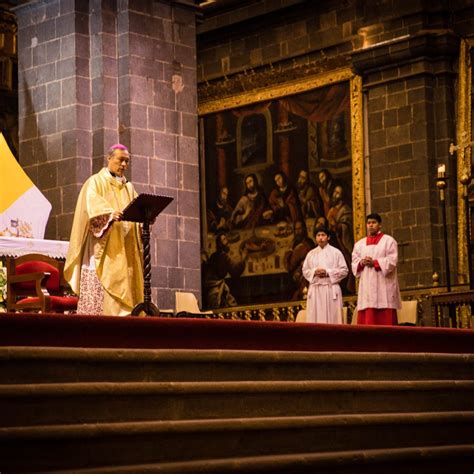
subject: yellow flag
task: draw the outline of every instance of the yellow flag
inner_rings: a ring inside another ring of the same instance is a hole
[[[2,134],[0,132],[0,236],[33,238],[42,239],[52,206],[30,179],[18,163],[8,146]]]

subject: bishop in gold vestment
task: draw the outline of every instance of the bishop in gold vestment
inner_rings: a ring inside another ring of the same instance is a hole
[[[124,172],[128,167],[130,158],[127,148],[122,145],[114,145],[109,151],[106,167],[85,182],[79,195],[74,217],[68,253],[66,259],[64,274],[74,292],[79,295],[78,314],[97,314],[125,316],[130,314],[134,306],[143,300],[143,284],[142,249],[139,224],[121,221],[123,209],[135,198],[137,194],[132,184],[125,179]]]

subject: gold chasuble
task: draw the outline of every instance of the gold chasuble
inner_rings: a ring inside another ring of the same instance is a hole
[[[103,168],[100,172],[90,177],[84,184],[79,195],[74,217],[68,253],[66,259],[64,274],[74,292],[82,299],[94,300],[95,295],[81,295],[81,291],[89,287],[83,285],[85,275],[92,269],[96,275],[103,289],[103,315],[125,315],[130,314],[134,306],[143,300],[142,248],[139,224],[112,220],[112,212],[122,211],[137,195],[131,183],[112,176],[107,168]]]

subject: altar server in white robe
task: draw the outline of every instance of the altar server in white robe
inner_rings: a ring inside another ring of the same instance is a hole
[[[355,244],[352,255],[352,271],[359,280],[359,287],[357,303],[358,315],[358,324],[383,325],[397,325],[397,309],[401,309],[401,299],[397,275],[398,245],[394,238],[381,232],[382,218],[377,212],[368,215],[366,219],[367,237],[360,240]]]
[[[339,282],[345,278],[348,274],[348,268],[342,252],[329,244],[329,230],[323,227],[315,229],[315,235],[317,247],[309,252],[306,257],[302,268],[303,274],[309,283],[307,305],[307,311],[306,322],[338,324],[342,324],[343,320],[342,315],[342,294]]]

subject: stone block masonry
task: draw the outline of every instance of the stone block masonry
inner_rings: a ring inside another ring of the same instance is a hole
[[[161,308],[173,308],[175,290],[192,291],[199,296],[200,290],[199,266],[200,262],[198,159],[197,145],[195,11],[184,3],[130,0],[111,2],[100,0],[42,0],[27,3],[16,9],[18,21],[20,132],[20,163],[52,203],[53,207],[45,238],[68,239],[78,192],[86,179],[104,165],[104,155],[111,144],[121,142],[129,147],[132,155],[129,177],[139,191],[174,196],[174,201],[157,220],[152,233],[152,262],[154,278],[153,296]]]

